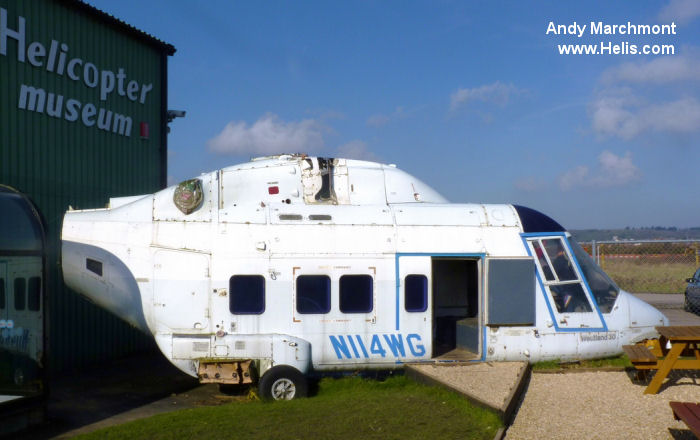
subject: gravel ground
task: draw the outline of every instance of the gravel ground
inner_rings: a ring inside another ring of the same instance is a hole
[[[648,382],[633,382],[627,372],[589,372],[583,373],[549,374],[533,373],[513,424],[507,431],[506,438],[510,440],[527,439],[695,439],[683,422],[674,420],[668,401],[683,401],[700,402],[700,379],[692,373],[674,372],[657,395],[644,395],[644,390]]]
[[[456,389],[473,396],[495,408],[503,408],[512,390],[516,386],[519,372],[527,366],[525,362],[486,362],[465,365],[433,364],[427,365],[415,364],[411,367],[432,378],[440,381]]]

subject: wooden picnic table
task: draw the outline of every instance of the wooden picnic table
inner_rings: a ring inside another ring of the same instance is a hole
[[[658,370],[645,390],[644,394],[656,394],[672,369],[691,369],[700,370],[700,332],[700,326],[659,326],[655,328],[660,333],[659,344],[654,353],[643,346],[627,346],[623,348],[636,368]],[[666,347],[670,342],[670,350]]]
[[[673,401],[668,403],[673,411],[674,418],[677,420],[682,420],[693,433],[696,437],[700,437],[700,404],[689,402],[679,402]]]

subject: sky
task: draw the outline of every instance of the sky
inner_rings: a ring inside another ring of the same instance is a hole
[[[168,178],[170,184],[219,168],[249,161],[251,157],[284,153],[353,158],[394,164],[432,186],[453,203],[515,203],[543,211],[570,230],[657,226],[700,227],[700,0],[352,1],[277,1],[87,0],[92,5],[172,45],[178,50],[168,63],[168,108],[186,111],[186,116],[170,123]],[[608,53],[593,55],[559,53],[570,45],[591,45]],[[638,25],[656,25],[665,33],[655,35],[619,33],[639,29]],[[598,33],[617,25],[615,34]]]

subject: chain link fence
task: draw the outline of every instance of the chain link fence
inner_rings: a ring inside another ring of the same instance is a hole
[[[580,244],[594,259],[603,270],[624,290],[634,293],[685,293],[687,284],[686,279],[692,277],[700,266],[700,240],[639,240],[637,241],[596,241]],[[700,302],[696,311],[700,312]]]

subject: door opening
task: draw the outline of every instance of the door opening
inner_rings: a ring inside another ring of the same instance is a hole
[[[471,258],[454,258],[432,257],[433,324],[433,357],[437,357],[449,359],[470,359],[477,358],[479,353],[479,260]]]

